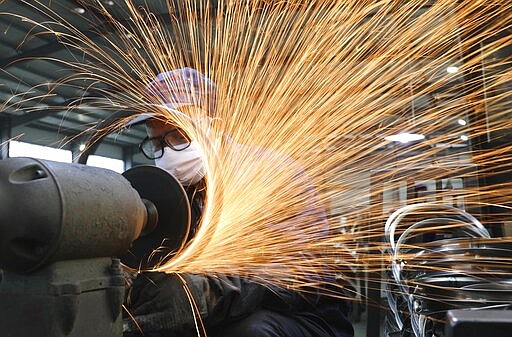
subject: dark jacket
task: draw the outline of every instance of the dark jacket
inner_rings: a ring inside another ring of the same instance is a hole
[[[297,316],[299,325],[301,320],[309,320],[324,326],[324,330],[332,332],[328,336],[344,336],[352,334],[352,328],[347,318],[349,308],[346,301],[326,296],[314,296],[302,295],[276,287],[264,286],[246,279],[235,277],[186,274],[178,275],[153,272],[141,273],[135,281],[131,291],[128,306],[135,320],[125,316],[124,331],[137,331],[137,324],[144,332],[167,331],[177,333],[181,336],[197,336],[196,325],[201,330],[201,323],[207,330],[228,325],[257,311],[265,309],[291,316]]]

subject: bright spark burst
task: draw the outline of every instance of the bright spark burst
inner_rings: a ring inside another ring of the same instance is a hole
[[[104,98],[86,103],[108,110],[127,109],[137,113],[156,112],[176,122],[201,144],[208,170],[206,210],[197,236],[181,253],[157,269],[172,272],[243,274],[291,287],[305,288],[334,270],[343,270],[348,279],[347,265],[361,272],[377,271],[390,265],[390,257],[380,253],[389,247],[382,241],[386,219],[395,208],[405,205],[405,200],[388,201],[392,193],[406,193],[414,182],[431,182],[455,176],[470,181],[478,176],[490,178],[510,170],[511,144],[488,151],[472,151],[461,146],[456,120],[468,115],[469,123],[463,127],[476,149],[486,133],[511,132],[510,103],[510,55],[496,60],[493,56],[512,41],[509,31],[512,1],[376,1],[347,0],[339,1],[167,1],[170,16],[166,21],[127,0],[123,1],[128,20],[118,21],[101,2],[91,1],[105,21],[93,39],[38,1],[22,1],[48,16],[48,21],[32,23],[57,37],[62,44],[86,56],[78,62],[61,61],[75,71],[61,83],[85,80]],[[196,68],[218,84],[218,109],[213,117],[198,109],[186,111],[191,120],[174,116],[160,106],[164,103],[143,90],[158,73],[186,66]],[[499,206],[508,217],[512,187],[509,182],[479,187],[475,185],[436,193],[436,197],[426,194],[406,202],[440,202],[451,197],[476,216],[480,207]],[[402,132],[425,134],[425,141],[398,146],[383,137]],[[510,261],[499,261],[499,268],[510,273]],[[483,63],[487,71],[484,90],[480,69]],[[492,114],[485,124],[475,118],[486,113]],[[456,63],[459,71],[450,74],[445,68]],[[326,222],[319,214],[325,206],[329,215]],[[406,178],[410,184],[398,192]],[[315,186],[316,197],[308,187]]]

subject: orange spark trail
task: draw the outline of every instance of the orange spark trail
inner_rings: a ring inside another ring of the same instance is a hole
[[[511,182],[482,186],[464,184],[454,189],[446,188],[450,177],[455,184],[510,171],[511,144],[487,151],[479,145],[485,134],[510,132],[512,126],[510,98],[511,56],[496,57],[512,40],[508,33],[512,2],[464,1],[359,1],[228,1],[167,1],[170,16],[168,22],[127,0],[123,1],[128,20],[120,22],[98,1],[90,1],[98,8],[109,28],[93,40],[38,1],[23,1],[48,16],[48,22],[32,22],[47,33],[55,35],[62,44],[87,56],[83,62],[65,62],[75,72],[59,84],[83,79],[102,96],[92,103],[106,110],[124,109],[138,113],[155,112],[174,121],[200,143],[207,168],[207,204],[197,237],[180,254],[156,269],[171,272],[242,274],[295,288],[307,288],[336,269],[350,279],[346,266],[366,273],[390,266],[394,258],[380,252],[390,248],[383,240],[386,218],[399,207],[416,202],[453,203],[478,217],[480,207],[497,206],[510,216]],[[196,68],[218,84],[218,107],[214,116],[200,109],[188,109],[185,116],[174,114],[163,107],[165,101],[148,95],[145,87],[158,73],[186,66]],[[399,145],[384,137],[405,132],[425,135],[425,140]],[[484,262],[509,272],[512,265],[504,261]],[[424,186],[428,193],[412,195],[410,188]],[[457,73],[446,72],[447,66],[458,66]],[[483,114],[491,114],[484,124],[477,117]],[[470,121],[463,128],[455,123],[459,119]],[[484,65],[488,73],[484,79],[478,70]],[[440,229],[434,224],[421,231]],[[423,214],[435,218],[438,212]]]

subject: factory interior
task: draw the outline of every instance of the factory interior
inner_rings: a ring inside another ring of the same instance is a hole
[[[126,333],[125,283],[119,284],[119,259],[131,247],[139,259],[129,265],[136,269],[160,243],[175,235],[180,251],[184,247],[190,224],[159,230],[167,216],[177,223],[189,222],[194,205],[161,207],[157,200],[162,185],[170,189],[165,201],[177,204],[188,198],[181,182],[155,171],[155,182],[148,182],[144,175],[151,174],[156,161],[141,152],[141,143],[149,138],[145,124],[127,122],[141,112],[108,100],[110,79],[89,76],[98,61],[103,65],[106,59],[95,59],[75,46],[92,40],[91,50],[105,48],[113,60],[123,51],[113,49],[109,36],[136,22],[129,6],[159,22],[180,22],[185,3],[196,9],[210,6],[215,13],[221,4],[229,7],[231,0],[0,0],[0,337],[40,336],[45,337],[132,337],[140,335]],[[350,156],[323,155],[330,160],[325,170],[339,173],[322,186],[326,215],[340,239],[349,237],[350,245],[331,239],[330,246],[351,251],[350,264],[336,275],[348,283],[351,310],[347,315],[357,337],[503,337],[512,335],[512,1],[453,0],[455,10],[467,10],[475,25],[460,22],[461,28],[453,43],[460,58],[449,63],[439,61],[427,85],[414,83],[403,91],[411,94],[399,108],[397,103],[381,120],[370,121],[366,131],[362,122],[345,133],[325,132],[331,151],[344,151],[355,143]],[[448,4],[446,0],[360,1],[377,14],[382,6],[411,5],[411,17],[419,18]],[[388,138],[379,142],[372,138],[382,130],[397,130],[402,120],[419,120],[435,111],[424,123],[431,134],[400,133],[418,139]],[[424,52],[438,24],[457,26],[449,16],[422,26],[427,29],[416,50],[410,38],[407,50]],[[400,60],[393,60],[381,76],[401,77],[393,69],[401,69]],[[143,226],[139,219],[123,218],[128,213],[144,214]],[[286,2],[308,7],[309,1],[274,1],[282,6]],[[339,100],[356,109],[359,103],[346,97]],[[244,4],[261,3],[269,7],[273,1],[242,0]],[[368,63],[380,61],[368,47]],[[193,336],[210,336],[209,332],[194,328]],[[122,86],[114,87],[116,97],[123,97]],[[75,64],[88,64],[79,76]],[[67,230],[67,222],[85,226]],[[141,336],[182,336],[150,333]],[[110,213],[105,203],[120,209]],[[315,180],[323,171],[312,169]],[[325,336],[348,337],[352,334],[331,334]],[[345,1],[349,6],[357,7],[357,1]],[[398,227],[408,219],[409,229]],[[344,2],[336,0],[327,11]],[[64,35],[78,35],[78,42]],[[414,219],[421,212],[427,220]],[[339,119],[340,126],[353,123]],[[54,219],[64,230],[50,224]],[[128,32],[121,42],[131,41]],[[92,193],[91,201],[80,199]],[[131,232],[123,237],[117,230]],[[125,76],[139,76],[134,70]],[[313,152],[298,159],[312,158]],[[431,83],[447,78],[441,85]],[[216,330],[211,336],[224,336]],[[346,48],[358,48],[347,42]],[[161,145],[170,145],[161,137]],[[338,160],[343,166],[333,168]],[[324,337],[320,332],[310,336]],[[112,237],[121,238],[113,244]]]

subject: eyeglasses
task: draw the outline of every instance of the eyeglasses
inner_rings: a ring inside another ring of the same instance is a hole
[[[147,137],[140,143],[139,148],[142,152],[144,156],[151,160],[158,159],[162,157],[164,152],[164,147],[167,146],[176,151],[181,151],[189,147],[191,142],[189,138],[179,129],[176,128],[172,130],[167,132],[161,136],[151,138]]]

